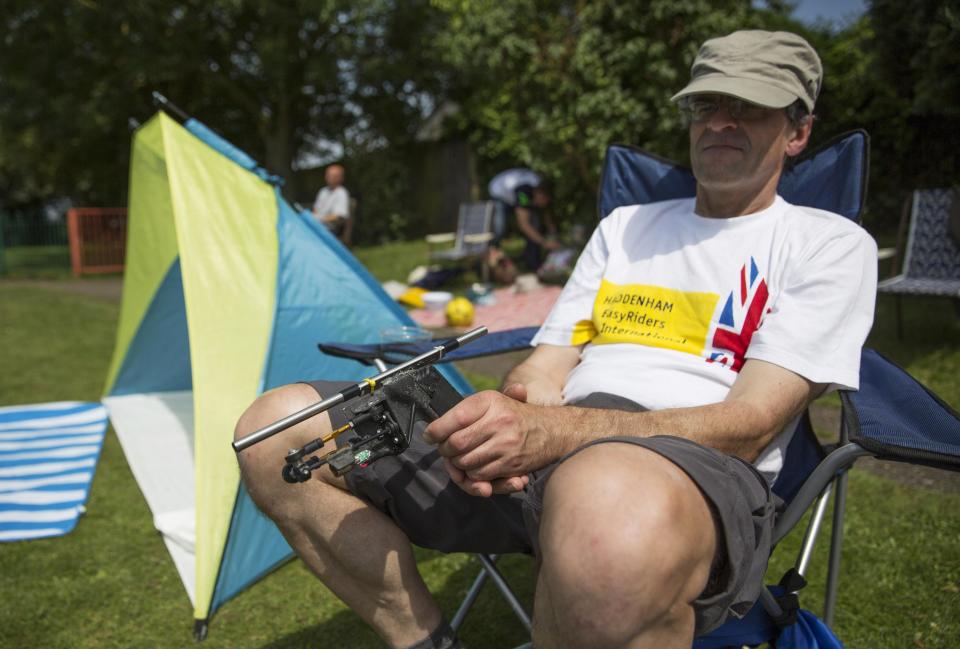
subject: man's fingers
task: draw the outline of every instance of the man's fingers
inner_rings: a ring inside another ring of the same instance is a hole
[[[473,452],[490,439],[490,432],[476,426],[470,426],[451,435],[437,445],[437,449],[440,454],[445,457],[459,457]]]
[[[450,459],[446,457],[441,458],[446,471],[451,478],[458,486],[462,484],[466,478],[466,473],[454,465]]]
[[[494,492],[492,484],[486,481],[474,480],[468,477],[466,473],[454,466],[448,458],[442,458],[446,470],[454,483],[468,494],[479,497],[490,497]]]
[[[440,417],[429,424],[424,431],[423,437],[428,443],[439,444],[443,442],[454,433],[463,430],[483,417],[488,407],[487,401],[483,396],[483,392],[467,397]]]
[[[526,487],[529,482],[529,476],[523,475],[495,480],[491,483],[492,487],[493,493],[498,494],[508,494],[521,491]]]
[[[504,387],[503,394],[518,401],[527,402],[527,393],[526,386],[520,383],[514,383]]]

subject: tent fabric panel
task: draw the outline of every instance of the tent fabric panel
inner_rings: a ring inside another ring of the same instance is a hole
[[[198,475],[203,477],[196,482],[196,619],[207,618],[237,492],[239,469],[230,443],[237,418],[256,397],[274,316],[277,259],[276,204],[272,187],[194,137],[180,125],[170,121],[164,129],[173,212],[176,226],[189,333],[195,412],[195,456]]]
[[[158,288],[167,276],[177,254],[177,242],[171,211],[166,159],[162,137],[164,124],[173,120],[160,113],[136,131],[132,149],[131,162],[126,252],[121,309],[118,325],[115,348],[103,394],[110,394],[116,387],[116,378],[122,365],[127,358],[129,348],[152,302]]]
[[[195,598],[194,552],[192,540],[195,535],[194,501],[195,497],[195,470],[193,440],[193,394],[189,391],[107,396],[103,400],[130,468],[153,516],[155,526],[163,535],[191,601]]]
[[[297,213],[277,194],[279,262],[277,281],[277,308],[263,380],[263,390],[324,375],[357,381],[371,371],[354,361],[322,355],[317,348],[318,335],[361,336],[368,340],[377,340],[380,327],[407,322],[405,312],[394,304],[374,280],[364,282],[357,270],[367,273],[355,262],[351,264],[352,255],[330,254],[334,247],[342,245],[307,215]],[[210,612],[291,556],[292,551],[273,523],[259,512],[241,485]],[[389,302],[384,304],[381,292]]]
[[[139,393],[192,390],[192,382],[189,349],[189,340],[179,260],[175,260],[157,291],[129,346],[110,394],[114,396]]]
[[[278,567],[292,556],[292,550],[275,525],[260,512],[241,483],[234,511],[221,568],[219,572],[210,611],[211,615],[224,603]]]
[[[378,341],[380,328],[400,324],[414,324],[405,311],[391,299],[363,266],[324,228],[318,225],[307,212],[296,212],[278,195],[279,268],[277,294],[278,306],[263,381],[264,390],[294,382],[322,377],[350,380],[359,380],[371,374],[372,369],[352,360],[321,354],[317,347],[319,339]],[[241,484],[210,612],[270,571],[293,553],[272,522],[258,511]],[[472,389],[453,367],[445,366],[440,369],[457,389],[468,394]]]
[[[358,380],[371,374],[371,368],[354,361],[321,354],[316,346],[322,341],[339,340],[360,343],[377,343],[382,328],[399,324],[416,325],[406,312],[387,294],[369,272],[323,227],[306,212],[295,213],[284,201],[279,200],[280,268],[277,315],[264,381],[264,390],[297,381],[319,378]],[[456,388],[466,394],[473,390],[453,366],[440,369]]]
[[[395,310],[393,300],[384,303],[379,285],[371,286],[362,279],[357,269],[340,256],[331,254],[333,238],[309,217],[295,212],[282,200],[279,207],[280,257],[277,316],[264,386],[268,388],[292,382],[320,377],[332,377],[350,380],[361,378],[370,371],[355,363],[330,358],[320,353],[317,347],[319,335],[330,339],[339,337],[366,342],[378,342],[380,329],[400,323],[407,324],[404,312]]]
[[[185,128],[202,141],[243,168],[253,173],[263,180],[275,185],[283,184],[283,179],[278,176],[269,174],[266,170],[259,166],[255,160],[245,152],[223,138],[203,123],[193,118],[189,118],[182,124]]]
[[[355,273],[357,279],[361,282],[374,294],[378,296],[383,306],[394,314],[402,324],[418,325],[399,304],[386,293],[378,281],[340,241],[324,226],[317,222],[310,211],[304,210],[295,213],[300,219],[327,247],[344,265]],[[284,212],[289,213],[293,211],[285,202],[281,207]]]

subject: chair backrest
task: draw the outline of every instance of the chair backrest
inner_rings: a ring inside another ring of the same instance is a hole
[[[837,137],[810,152],[789,167],[782,176],[777,191],[790,203],[832,211],[859,223],[865,201],[868,169],[869,136],[859,129]],[[601,219],[618,207],[695,196],[696,181],[690,169],[630,145],[613,145],[607,149],[599,191],[598,212]],[[810,473],[825,455],[812,430],[809,417],[804,414],[786,452],[787,460],[772,489],[786,502],[790,502]]]
[[[491,200],[483,202],[465,203],[460,204],[455,244],[455,248],[469,254],[481,254],[488,246],[488,240],[471,242],[468,237],[472,235],[479,235],[492,234],[494,209],[494,204]]]
[[[917,190],[913,194],[909,230],[902,274],[910,278],[919,279],[956,280],[960,279],[960,247],[952,235],[950,226],[951,212],[957,199],[957,192],[952,189]]]
[[[790,203],[832,211],[859,223],[866,198],[869,151],[869,137],[865,131],[857,130],[836,137],[806,154],[785,171],[779,182],[778,193]],[[617,207],[695,196],[696,182],[690,169],[630,145],[614,144],[607,149],[598,196],[598,215],[602,219]]]

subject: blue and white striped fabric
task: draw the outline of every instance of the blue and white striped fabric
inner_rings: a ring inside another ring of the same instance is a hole
[[[0,408],[0,541],[14,541],[63,535],[71,531],[84,511],[96,465],[100,454],[107,424],[106,408],[97,403],[71,402],[52,403]]]

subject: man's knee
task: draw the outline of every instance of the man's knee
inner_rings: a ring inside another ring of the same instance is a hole
[[[290,490],[290,486],[282,480],[285,453],[292,448],[298,448],[330,431],[329,417],[325,414],[320,414],[297,424],[257,443],[238,453],[238,460],[244,482],[250,495],[261,508],[269,507],[269,494],[278,489]],[[317,402],[320,396],[309,385],[297,383],[284,386],[268,391],[257,398],[240,417],[235,428],[235,441],[240,439],[272,423],[301,410]]]
[[[663,609],[694,599],[706,583],[714,553],[716,533],[710,509],[695,483],[676,465],[652,451],[631,444],[605,443],[586,448],[556,468],[546,487],[540,539],[544,564],[554,587],[584,594],[601,610],[615,616],[619,606],[629,602],[630,609],[652,617],[663,613]]]

